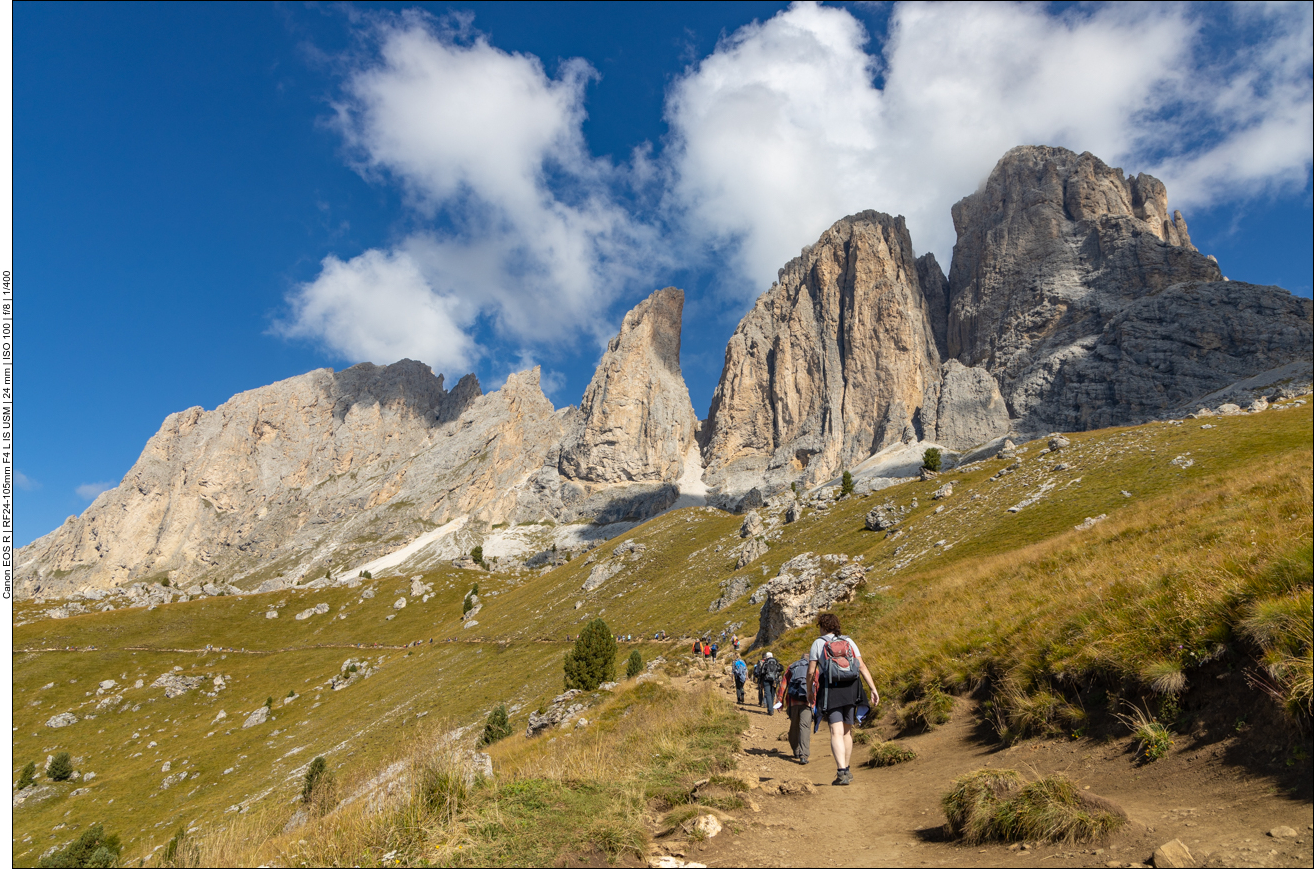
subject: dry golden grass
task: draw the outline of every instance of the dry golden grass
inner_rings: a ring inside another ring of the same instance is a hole
[[[1069,532],[1027,547],[915,575],[878,603],[863,597],[840,613],[860,643],[884,694],[905,699],[909,725],[941,686],[964,691],[989,679],[995,686],[995,720],[1003,737],[1078,726],[1085,713],[1065,699],[1065,689],[1094,674],[1139,685],[1150,691],[1176,694],[1188,686],[1190,669],[1250,641],[1270,656],[1270,674],[1293,709],[1310,709],[1311,475],[1309,452],[1254,461],[1246,472],[1205,480],[1135,504],[1090,530]]]
[[[724,770],[744,724],[742,716],[708,689],[686,696],[652,681],[624,687],[590,712],[590,723],[584,728],[547,734],[531,740],[517,734],[489,748],[497,771],[492,781],[473,775],[469,751],[435,724],[426,736],[399,747],[388,763],[372,775],[341,783],[340,792],[352,796],[324,815],[303,811],[304,824],[286,830],[298,807],[290,806],[237,820],[179,849],[188,859],[170,865],[220,865],[349,866],[414,865],[423,861],[445,865],[540,865],[558,862],[561,856],[599,851],[609,858],[645,854],[650,805],[671,789],[691,790],[693,781]]]

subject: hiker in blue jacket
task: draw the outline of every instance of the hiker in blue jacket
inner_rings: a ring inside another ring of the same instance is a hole
[[[822,636],[814,641],[810,650],[808,674],[809,704],[817,710],[815,721],[826,721],[830,730],[830,741],[837,768],[837,776],[834,785],[851,785],[852,728],[859,720],[861,707],[875,707],[880,701],[873,679],[854,641],[843,634],[838,618],[832,613],[821,613],[817,619]],[[870,700],[863,696],[863,680],[870,691]]]
[[[741,705],[745,703],[745,685],[748,674],[748,669],[746,664],[741,658],[734,661],[732,668],[737,698],[737,702]]]

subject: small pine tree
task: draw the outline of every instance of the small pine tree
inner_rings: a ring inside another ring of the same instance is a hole
[[[272,709],[273,703],[274,702],[272,696],[266,698],[264,706],[268,709]]]
[[[471,597],[477,596],[479,592],[479,587],[477,582],[474,583],[470,592]]]
[[[314,797],[317,789],[321,788],[331,780],[332,774],[328,769],[325,759],[321,756],[317,756],[311,762],[304,777],[301,798],[303,803],[310,803]]]
[[[463,615],[469,612],[473,607],[472,595],[468,594],[467,595],[464,600],[462,609]]]
[[[932,447],[924,451],[923,463],[923,467],[934,472],[938,472],[941,467],[941,453],[938,448]]]
[[[846,470],[842,473],[841,488],[841,495],[849,495],[853,493],[854,489],[853,477],[850,471]]]
[[[470,556],[477,564],[484,565],[484,560],[482,546],[477,544],[470,552]]]
[[[627,659],[626,674],[626,679],[632,679],[636,677],[642,672],[643,666],[642,656],[638,650],[633,650]]]
[[[35,780],[36,766],[35,762],[29,762],[22,770],[16,786],[16,790],[21,790],[33,784]]]
[[[367,570],[363,570],[360,574],[361,578],[369,580],[373,578],[371,572]]]
[[[595,618],[586,625],[571,651],[566,655],[564,663],[565,688],[594,691],[601,683],[615,681],[617,644],[606,623],[600,618]]]
[[[482,734],[479,740],[479,746],[485,746],[490,745],[512,734],[512,730],[505,705],[501,704],[492,710],[489,714]]]
[[[66,752],[60,752],[55,755],[47,769],[47,775],[53,781],[67,781],[71,776],[74,770],[72,765],[70,753]]]
[[[42,858],[38,863],[38,867],[99,867],[112,867],[117,865],[122,848],[118,835],[105,836],[103,824],[97,823],[87,829],[75,840],[63,849]]]
[[[170,581],[168,577],[165,577],[160,584],[164,587],[170,587]]]

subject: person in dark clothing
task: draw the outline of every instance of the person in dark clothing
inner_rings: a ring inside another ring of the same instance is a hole
[[[805,650],[799,660],[787,667],[778,692],[778,700],[782,703],[790,721],[788,737],[795,760],[802,765],[809,764],[810,742],[813,728],[812,711],[807,696],[807,676],[809,668],[808,654]]]
[[[769,716],[774,715],[777,687],[783,669],[771,652],[767,652],[762,662],[762,692],[764,696]]]
[[[710,648],[711,650],[710,652],[712,661],[715,662],[716,661],[719,649],[719,645],[715,642],[713,642]]]

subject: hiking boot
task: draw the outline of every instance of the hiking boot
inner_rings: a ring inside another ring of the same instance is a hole
[[[847,785],[849,781],[846,781],[842,771],[837,771],[837,775],[836,779],[832,782],[832,786],[838,786]]]
[[[842,784],[847,785],[852,784],[853,778],[850,769],[847,768],[839,772],[839,777],[843,779]]]

